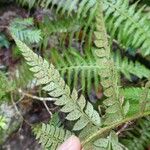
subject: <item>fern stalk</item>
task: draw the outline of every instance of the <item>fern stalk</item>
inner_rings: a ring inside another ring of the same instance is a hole
[[[96,140],[97,139],[101,138],[105,133],[107,133],[113,129],[127,122],[130,122],[139,118],[140,118],[150,115],[150,111],[146,111],[148,112],[145,112],[142,114],[139,113],[134,115],[130,117],[128,117],[118,122],[112,124],[108,126],[104,127],[100,129],[96,132],[92,134],[86,139],[82,141],[82,144],[83,146],[91,142]]]

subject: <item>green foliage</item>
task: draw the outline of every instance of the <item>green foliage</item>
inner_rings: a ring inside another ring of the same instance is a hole
[[[136,127],[135,127],[132,129],[126,132],[125,131],[125,136],[126,137],[122,138],[121,142],[128,147],[129,150],[144,150],[149,146],[150,140],[150,119],[148,116],[147,118],[139,119],[137,123]]]
[[[119,54],[115,56],[115,64],[117,68],[117,70],[121,72],[125,77],[131,81],[132,74],[133,75],[134,75],[141,79],[144,77],[148,79],[149,79],[150,75],[150,70],[143,65],[137,61],[134,62],[126,58],[126,57],[122,59],[120,55],[119,57]]]
[[[68,85],[71,86],[71,85],[77,89],[78,89],[78,83],[80,80],[80,85],[83,92],[88,91],[86,92],[90,93],[93,86],[96,91],[98,90],[99,83],[100,78],[99,73],[103,67],[97,64],[95,58],[91,52],[87,52],[86,54],[81,55],[76,49],[72,48],[71,48],[67,50],[62,52],[62,53],[55,49],[51,49],[51,58],[59,72],[61,73],[62,77],[66,78],[68,80],[66,80]],[[140,79],[144,77],[148,79],[150,75],[150,70],[143,65],[138,62],[134,62],[126,58],[126,57],[122,59],[120,55],[118,54],[114,56],[114,61],[117,71],[123,74],[127,79],[131,80],[132,75],[134,75],[140,78]]]
[[[43,148],[47,150],[51,149],[53,150],[57,149],[58,146],[62,143],[68,138],[71,136],[71,132],[66,130],[66,132],[63,128],[55,126],[51,124],[44,124],[43,122],[42,126],[37,126],[33,128],[33,131],[36,136],[36,139],[40,140],[39,141],[39,143],[41,143]]]
[[[66,44],[66,40],[68,40],[68,45],[70,46],[72,43],[73,37],[78,35],[80,33],[81,29],[84,25],[85,24],[80,22],[82,21],[78,20],[78,21],[75,19],[70,17],[65,19],[63,18],[57,17],[53,20],[50,19],[46,16],[45,15],[44,22],[40,23],[39,22],[39,27],[43,35],[43,39],[42,43],[45,49],[48,44],[49,39],[55,36],[55,37],[59,36],[59,39],[57,39],[61,42],[59,43],[61,47],[65,45]]]
[[[40,41],[41,37],[41,31],[37,29],[36,30],[33,26],[34,22],[33,24],[33,20],[32,18],[20,19],[19,18],[14,20],[11,23],[9,28],[12,34],[13,34],[19,39],[25,42],[30,43],[38,43]]]
[[[77,40],[78,39],[81,37],[79,36],[82,32],[81,44],[83,44],[88,38],[88,41],[91,40],[91,32],[93,32],[94,24],[92,24],[93,21],[95,16],[96,10],[96,0],[81,0],[83,1],[76,0],[72,1],[72,0],[49,0],[43,1],[39,0],[38,2],[34,0],[18,0],[17,2],[21,3],[20,4],[29,6],[30,10],[32,7],[36,7],[49,8],[50,10],[54,10],[56,16],[54,20],[49,20],[49,23],[47,24],[51,24],[50,26],[44,25],[44,29],[42,24],[40,27],[43,29],[50,32],[48,34],[58,31],[58,33],[63,30],[69,25],[71,24],[75,24],[72,27],[73,30],[72,31],[68,33],[69,39],[68,44],[69,42],[69,47],[72,42],[74,36],[76,36]],[[77,28],[80,27],[80,31],[79,29],[77,33],[76,31],[76,27]],[[46,42],[47,38],[45,37],[44,43]],[[64,25],[63,29],[62,26],[62,25]],[[63,21],[64,19],[65,17],[65,21]],[[70,21],[67,20],[69,19]],[[67,30],[68,31],[69,27]],[[89,31],[90,29],[90,33]],[[88,37],[87,35],[88,33]]]
[[[8,79],[4,73],[0,71],[0,104],[4,98],[5,100],[6,95],[7,97],[8,92],[12,90],[14,86],[12,82],[8,80]]]
[[[23,5],[28,5],[30,9],[35,6],[35,7],[39,6],[45,8],[51,7],[50,8],[50,9],[54,8],[55,4],[57,7],[56,12],[62,15],[67,12],[68,16],[71,15],[72,15],[73,12],[77,12],[77,14],[78,18],[85,17],[86,17],[89,10],[92,12],[92,8],[95,6],[96,2],[96,0],[82,0],[84,1],[74,0],[75,1],[70,0],[64,1],[66,0],[38,0],[38,2],[34,0],[17,0],[17,2]]]
[[[101,67],[100,65],[96,64],[96,61],[91,53],[81,55],[76,49],[72,48],[70,48],[62,53],[61,55],[60,52],[54,49],[51,50],[51,58],[58,70],[61,74],[62,76],[67,78],[67,83],[70,87],[71,85],[77,89],[78,89],[79,81],[80,81],[81,90],[84,92],[86,92],[90,93],[93,85],[94,85],[94,89],[98,90],[99,80],[99,76],[98,72],[100,71]]]
[[[129,88],[124,88],[120,90],[121,95],[124,95],[126,101],[127,100],[128,100],[130,104],[130,109],[128,113],[128,115],[130,115],[138,113],[140,110],[140,106],[143,107],[140,103],[141,100],[145,100],[143,101],[145,102],[150,100],[150,91],[148,88],[148,94],[145,94],[144,90],[146,90],[139,87],[134,88],[136,87],[131,87]],[[149,105],[147,102],[147,107],[149,110]],[[144,99],[144,93],[146,97],[146,99]]]
[[[9,44],[10,44],[8,40],[5,35],[4,35],[0,33],[0,48],[3,47],[9,48]]]
[[[36,85],[36,81],[33,77],[32,72],[28,69],[28,65],[22,62],[21,64],[17,66],[14,77],[13,81],[14,87],[14,91],[15,89],[18,90],[20,88],[29,88],[29,89],[35,86]]]
[[[118,41],[124,46],[128,48],[129,47],[137,49],[140,48],[140,49],[141,50],[137,51],[145,56],[150,54],[150,44],[149,46],[150,40],[150,28],[147,15],[143,15],[142,12],[144,8],[144,7],[136,11],[137,3],[133,4],[134,5],[129,6],[129,1],[127,0],[106,0],[102,2],[104,3],[105,18],[108,31],[111,35],[113,37]]]
[[[6,128],[6,121],[7,121],[5,117],[4,119],[4,117],[0,115],[0,133],[1,131],[2,130]]]
[[[99,149],[104,150],[129,150],[127,148],[120,143],[119,144],[118,138],[115,132],[111,132],[109,136],[106,138],[102,138],[94,142],[94,150],[101,150]]]
[[[52,63],[49,64],[46,60],[32,51],[23,41],[24,39],[15,34],[13,30],[10,30],[17,45],[34,75],[37,80],[37,85],[43,85],[43,90],[49,93],[51,101],[60,108],[61,112],[66,113],[66,120],[73,122],[72,132],[76,134],[81,138],[82,146],[88,150],[92,147],[96,149],[122,150],[127,149],[118,142],[118,138],[115,133],[110,131],[125,123],[150,114],[150,84],[148,81],[143,88],[143,86],[137,88],[131,87],[132,88],[121,87],[120,72],[124,74],[126,78],[131,79],[131,75],[135,75],[141,79],[145,78],[149,80],[149,70],[138,62],[129,61],[126,57],[122,59],[118,54],[113,61],[113,54],[110,48],[105,23],[106,22],[108,31],[112,39],[118,40],[124,47],[128,48],[130,47],[134,49],[141,48],[141,53],[145,56],[149,55],[149,27],[147,23],[147,16],[142,15],[143,8],[137,11],[136,9],[137,4],[129,6],[128,1],[117,0],[96,1],[88,0],[59,1],[57,0],[40,1],[17,0],[24,5],[28,4],[30,8],[35,7],[51,8],[55,12],[56,18],[40,24],[41,32],[45,31],[43,44],[45,48],[53,34],[60,42],[60,46],[56,45],[53,47],[61,51],[52,50],[52,57],[51,61],[55,63],[57,68],[56,70]],[[43,124],[41,129],[40,126],[33,129],[38,139],[45,149],[55,149],[69,136],[66,136],[68,132],[62,128],[52,124]],[[78,82],[80,82],[82,90],[87,92],[91,91],[93,79],[95,86],[95,90],[98,86],[98,82],[103,88],[103,101],[97,102],[101,109],[99,114],[92,104],[85,100],[84,95],[78,95],[76,90]],[[59,70],[62,76],[65,76],[68,85],[65,84],[64,80],[60,77]],[[77,45],[81,42],[81,48],[77,48],[77,46],[73,46],[73,44]],[[30,39],[26,39],[28,44],[31,45]],[[63,21],[64,16],[66,18],[66,22]],[[105,12],[105,17],[103,14],[103,9]],[[65,45],[66,40],[69,44]],[[67,50],[63,52],[64,47]],[[80,40],[80,32],[82,36]],[[107,137],[106,137],[109,133],[111,134]],[[133,35],[135,32],[135,38]],[[70,86],[72,90],[68,87]]]
[[[128,48],[129,47],[136,48],[134,49],[140,48],[140,53],[144,55],[148,55],[150,54],[149,45],[150,41],[149,40],[149,32],[148,19],[147,15],[143,16],[142,12],[144,8],[144,7],[138,10],[136,10],[137,3],[136,3],[131,6],[129,6],[129,1],[127,0],[114,0],[116,1],[111,0],[107,0],[103,2],[105,14],[105,18],[108,32],[124,46]],[[72,16],[74,11],[78,19],[85,18],[90,14],[88,18],[87,24],[84,30],[84,37],[87,30],[89,26],[91,26],[96,10],[96,0],[88,0],[90,1],[84,0],[80,1],[76,0],[71,1],[71,0],[64,1],[64,0],[59,1],[57,0],[40,1],[36,2],[35,0],[19,0],[17,1],[23,5],[28,5],[30,9],[34,6],[39,6],[44,8],[48,8],[50,6],[51,10],[55,5],[57,6],[56,11],[58,13],[62,15],[65,13]]]
[[[99,115],[93,108],[92,103],[91,105],[88,101],[86,105],[86,103],[85,99],[82,95],[78,98],[77,90],[73,89],[72,94],[69,88],[65,83],[63,79],[60,77],[59,73],[54,67],[51,63],[50,66],[47,61],[42,59],[42,57],[36,54],[23,43],[14,36],[14,38],[18,47],[19,47],[23,54],[27,62],[32,68],[29,69],[33,72],[34,72],[34,75],[37,79],[37,84],[44,84],[43,90],[47,91],[50,96],[51,96],[53,101],[55,101],[55,104],[59,106],[63,106],[61,109],[62,112],[69,113],[66,117],[67,120],[73,121],[78,120],[75,124],[73,130],[80,130],[85,127],[88,123],[92,123],[94,125],[99,126],[101,123]]]

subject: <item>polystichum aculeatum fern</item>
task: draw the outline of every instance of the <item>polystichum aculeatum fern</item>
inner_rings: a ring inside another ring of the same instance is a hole
[[[92,47],[93,56],[97,65],[101,65],[102,66],[98,73],[100,77],[100,83],[103,87],[104,99],[103,103],[104,109],[104,113],[100,114],[94,107],[90,102],[86,101],[83,95],[78,96],[78,92],[74,89],[71,91],[68,85],[66,85],[64,81],[61,77],[58,71],[51,62],[51,65],[44,59],[40,56],[35,53],[25,44],[21,41],[13,34],[13,37],[22,54],[26,60],[27,64],[31,67],[30,69],[34,74],[37,79],[37,85],[43,84],[43,90],[47,91],[49,95],[57,106],[59,106],[62,112],[66,113],[66,119],[69,121],[73,121],[75,122],[72,130],[74,134],[79,134],[83,148],[87,150],[92,149],[116,150],[120,149],[121,150],[127,149],[123,145],[119,143],[116,132],[110,131],[123,124],[127,122],[150,114],[150,107],[149,90],[150,86],[148,81],[145,86],[141,91],[139,98],[140,97],[137,101],[137,104],[133,106],[136,107],[135,111],[131,111],[132,109],[132,105],[130,95],[129,93],[126,98],[125,89],[120,88],[120,77],[119,75],[111,54],[109,43],[107,39],[107,34],[104,21],[102,5],[102,1],[97,1],[94,8],[96,7],[95,22],[96,25],[94,35],[95,36],[94,45]],[[67,138],[70,133],[62,128],[52,125],[47,125],[43,124],[41,128],[37,128],[34,131],[37,137],[40,141],[45,149],[50,149],[54,150]],[[111,133],[108,135],[109,131]]]

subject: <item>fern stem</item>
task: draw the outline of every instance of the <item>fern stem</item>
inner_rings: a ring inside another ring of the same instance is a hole
[[[84,69],[88,69],[92,70],[96,69],[100,70],[102,68],[99,66],[96,65],[98,64],[89,65],[91,64],[87,65],[82,64],[84,65],[80,64],[77,66],[78,65],[70,66],[65,66],[61,68],[58,68],[59,71],[63,71],[66,70],[64,71],[69,70],[80,70],[82,66],[82,71]]]
[[[92,141],[94,141],[94,140],[99,138],[103,135],[105,134],[103,133],[106,133],[115,128],[125,123],[130,122],[139,118],[143,118],[142,117],[150,115],[150,111],[146,112],[145,112],[141,114],[141,113],[135,115],[124,119],[109,126],[107,126],[103,128],[102,128],[98,131],[95,133],[94,133],[90,136],[84,141],[82,141],[82,146],[83,146]]]

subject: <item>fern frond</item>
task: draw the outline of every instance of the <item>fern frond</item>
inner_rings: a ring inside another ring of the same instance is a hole
[[[81,20],[77,20],[75,19],[70,17],[65,19],[58,18],[54,20],[51,20],[48,18],[46,16],[44,22],[40,23],[39,22],[39,27],[40,29],[43,34],[43,41],[44,41],[43,43],[46,48],[48,41],[51,37],[52,36],[59,36],[59,40],[61,41],[60,43],[60,47],[64,46],[65,45],[66,45],[66,40],[68,41],[67,45],[69,45],[69,47],[72,43],[72,39],[80,33],[81,29],[84,25],[84,24],[79,21]],[[80,37],[77,37],[77,41],[78,39]]]
[[[79,22],[75,22],[77,21],[71,18],[62,19],[54,20],[51,21],[47,18],[46,17],[44,22],[40,24],[40,29],[43,29],[44,34],[48,36],[49,35],[57,33],[63,33],[70,32],[74,32],[79,30],[80,26],[81,23]]]
[[[141,79],[142,78],[144,77],[148,79],[150,76],[150,70],[140,63],[138,61],[134,62],[126,58],[126,57],[122,59],[120,55],[118,53],[115,57],[115,64],[117,68],[117,70],[121,72],[127,79],[131,80],[131,75],[134,75]]]
[[[119,142],[118,137],[115,132],[111,132],[109,136],[106,138],[101,138],[94,142],[94,150],[101,150],[99,149],[104,150],[129,150],[127,148],[120,143]]]
[[[30,9],[31,8],[34,6],[38,6],[43,8],[47,8],[49,7],[51,9],[55,7],[53,6],[57,6],[56,10],[57,14],[59,11],[62,16],[65,13],[69,14],[68,15],[68,16],[73,14],[71,13],[77,13],[78,18],[87,16],[88,12],[95,6],[96,2],[96,0],[81,0],[83,1],[75,0],[38,0],[38,2],[34,0],[17,0],[17,2],[23,5],[27,5]]]
[[[35,135],[39,142],[45,150],[54,150],[58,148],[60,144],[61,144],[71,136],[71,132],[63,129],[63,128],[58,127],[50,124],[46,124],[42,123],[42,126],[37,126],[33,128],[33,131]]]
[[[12,33],[19,39],[22,41],[30,43],[38,43],[40,41],[41,37],[41,31],[37,29],[34,29],[33,24],[33,18],[21,19],[18,18],[18,19],[13,20],[11,23],[9,28],[11,32]]]
[[[29,5],[29,7],[37,6],[39,7],[48,8],[48,7],[52,10],[54,10],[56,15],[54,16],[59,16],[57,19],[57,24],[59,24],[59,28],[63,27],[60,25],[61,23],[60,19],[61,20],[60,16],[65,16],[65,18],[68,18],[74,22],[82,23],[82,25],[76,34],[72,31],[73,32],[69,33],[69,41],[72,41],[72,39],[74,35],[79,39],[80,32],[82,32],[82,36],[81,41],[82,45],[85,41],[87,36],[90,40],[89,35],[89,33],[92,32],[91,26],[94,26],[93,23],[96,11],[96,0],[81,0],[83,1],[75,0],[39,0],[38,2],[34,0],[19,0],[17,1],[24,5]],[[60,24],[59,22],[60,20]],[[55,6],[57,7],[54,7]],[[90,29],[90,32],[89,31]]]
[[[147,15],[144,15],[143,17],[142,11],[144,7],[136,11],[137,3],[133,4],[134,5],[129,6],[129,1],[127,0],[105,0],[104,2],[103,0],[105,14],[105,18],[107,27],[109,33],[124,46],[128,48],[129,47],[137,49],[140,48],[139,52],[145,56],[150,54],[150,28],[148,24],[148,20]]]
[[[140,107],[141,105],[143,110],[144,108],[141,103],[142,101],[145,105],[146,103],[146,106],[145,111],[150,110],[150,105],[149,107],[150,99],[150,92],[149,88],[147,92],[149,93],[145,94],[145,93],[144,89],[143,89],[139,87],[133,87],[129,88],[125,88],[121,89],[120,90],[121,95],[124,95],[125,100],[128,100],[130,104],[130,109],[128,113],[129,116],[140,112],[141,114],[142,112]],[[147,96],[146,97],[146,98],[143,97]]]
[[[94,88],[97,92],[98,88],[100,79],[99,73],[103,67],[102,65],[97,64],[94,55],[89,52],[86,53],[86,55],[81,55],[76,49],[72,48],[71,48],[61,53],[55,49],[52,49],[51,52],[51,58],[55,65],[58,70],[62,76],[67,78],[67,83],[70,87],[70,84],[77,88],[78,86],[78,82],[80,79],[81,87],[81,88],[83,92],[88,91],[89,94],[91,90],[93,85],[94,85]],[[115,64],[117,71],[123,74],[127,79],[131,80],[131,75],[134,75],[140,78],[146,77],[144,78],[149,78],[150,72],[150,70],[148,69],[143,65],[138,62],[133,63],[135,62],[130,61],[126,58],[122,59],[119,55],[115,55]]]
[[[144,150],[149,146],[150,140],[150,118],[148,117],[146,118],[140,119],[137,124],[136,127],[135,127],[131,130],[127,131],[125,134],[126,136],[125,137],[121,139],[121,142],[127,147],[128,147],[129,150]]]
[[[23,43],[14,36],[17,45],[21,51],[27,62],[31,67],[30,71],[34,72],[34,75],[37,79],[37,84],[44,84],[43,90],[47,91],[50,96],[54,99],[56,105],[61,106],[62,106],[61,111],[67,113],[68,113],[66,119],[71,121],[76,120],[78,121],[75,124],[73,129],[76,130],[80,130],[84,128],[88,123],[90,123],[97,126],[100,126],[101,122],[99,114],[94,110],[92,105],[88,101],[86,105],[86,101],[85,98],[81,95],[78,99],[78,95],[76,90],[74,89],[71,94],[69,87],[65,84],[65,83],[63,79],[61,78],[59,73],[54,67],[51,63],[50,66],[47,61],[42,59],[42,57],[37,55],[31,50]]]
[[[51,55],[52,61],[56,66],[56,67],[63,77],[67,77],[67,84],[70,85],[68,86],[73,85],[77,90],[78,86],[80,80],[80,85],[83,92],[87,91],[89,94],[93,85],[94,87],[95,88],[93,89],[98,90],[98,87],[100,78],[98,72],[99,72],[101,68],[102,67],[98,65],[93,57],[93,55],[89,53],[85,55],[83,53],[83,57],[76,49],[72,48],[69,48],[71,49],[67,50],[61,54],[56,50],[55,49],[51,50],[52,57]]]
[[[106,118],[107,118],[105,122],[107,124],[114,122],[116,122],[122,119],[123,119],[124,115],[122,103],[120,99],[118,91],[119,91],[118,82],[118,74],[115,68],[115,66],[111,57],[109,44],[108,43],[107,34],[104,23],[103,12],[102,7],[102,3],[98,1],[98,7],[96,17],[96,24],[95,39],[95,43],[96,49],[93,49],[97,62],[97,64],[103,64],[103,66],[100,71],[99,74],[101,78],[101,83],[103,87],[104,93],[105,96],[107,97],[105,101],[104,99],[104,103],[107,107],[106,112]]]

